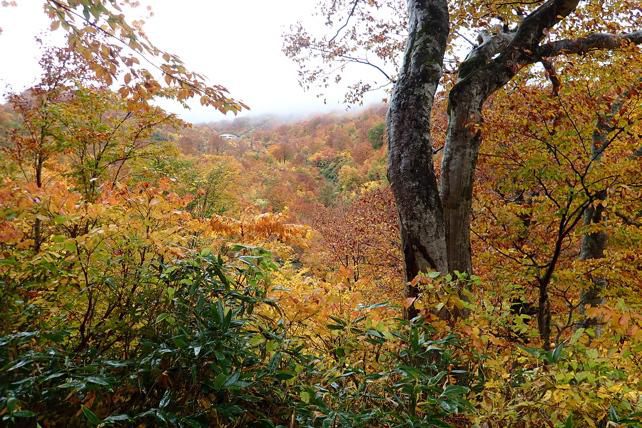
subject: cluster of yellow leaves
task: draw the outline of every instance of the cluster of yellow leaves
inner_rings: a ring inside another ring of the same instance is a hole
[[[210,106],[224,113],[231,112],[235,113],[248,108],[245,104],[230,97],[226,88],[220,85],[212,85],[207,83],[203,75],[189,70],[177,55],[161,50],[150,41],[143,30],[141,20],[129,22],[122,10],[126,7],[133,8],[139,4],[133,0],[120,3],[107,1],[67,0],[45,1],[44,8],[50,19],[52,31],[61,28],[69,34],[70,45],[85,59],[97,78],[109,85],[121,77],[123,82],[118,91],[120,95],[137,103],[145,102],[156,96],[171,97],[183,103],[192,98],[198,98],[201,104]],[[163,77],[164,85],[154,76],[160,72]],[[141,62],[151,64],[149,68],[141,66]]]
[[[245,217],[239,220],[218,215],[213,215],[209,222],[212,231],[223,236],[246,238],[251,241],[258,242],[272,239],[276,239],[285,243],[298,244],[304,244],[309,236],[309,230],[306,226],[285,223],[285,215],[282,213],[266,213],[247,217]]]
[[[606,417],[613,402],[638,412],[641,406],[640,379],[639,375],[629,367],[619,365],[625,356],[616,350],[598,349],[579,344],[569,347],[567,358],[562,363],[547,365],[528,356],[523,351],[513,356],[506,355],[490,359],[486,364],[488,379],[480,396],[480,411],[476,418],[476,422],[492,427],[509,426],[539,426],[543,419],[555,424],[563,424],[570,414],[575,415],[575,422],[578,426],[597,427],[600,420]],[[509,372],[507,368],[519,373],[518,379]]]

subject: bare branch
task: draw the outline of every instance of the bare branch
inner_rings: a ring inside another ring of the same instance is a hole
[[[347,27],[348,24],[355,12],[358,4],[360,0],[354,0],[351,11],[350,12],[347,17],[345,22],[344,23],[337,31],[334,36],[330,39],[329,38],[328,44],[331,44],[339,35],[342,30]]]
[[[352,62],[364,65],[367,65],[372,67],[381,73],[389,82],[393,83],[396,81],[379,66],[371,62],[366,58],[355,57],[350,55],[335,55],[339,60],[347,62]],[[321,47],[311,46],[310,45],[309,49],[325,54],[334,54],[327,49]]]

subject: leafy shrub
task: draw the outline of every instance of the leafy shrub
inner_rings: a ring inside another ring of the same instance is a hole
[[[160,276],[166,287],[158,298],[165,299],[164,310],[153,319],[145,320],[135,346],[126,353],[118,352],[117,347],[102,355],[89,349],[77,355],[68,347],[71,330],[21,332],[0,338],[0,406],[3,424],[24,425],[36,420],[49,426],[116,425],[139,423],[179,426],[216,426],[226,424],[244,425],[286,418],[287,397],[283,383],[294,377],[303,357],[298,346],[288,339],[282,326],[264,315],[279,308],[266,295],[266,270],[272,267],[266,254],[258,250],[244,249],[251,254],[240,255],[233,263],[224,263],[221,258],[205,253],[163,268]]]
[[[512,426],[523,423],[535,426],[543,422],[550,426],[571,427],[642,427],[642,403],[640,399],[639,380],[627,374],[625,365],[628,351],[621,352],[603,351],[587,346],[584,342],[588,336],[584,329],[578,329],[567,343],[561,343],[549,351],[536,348],[522,347],[514,357],[516,361],[508,363],[513,367],[506,379],[500,379],[501,373],[495,373],[499,367],[494,367],[494,361],[489,361],[486,370],[488,378],[480,395],[481,402],[478,412],[479,422]]]
[[[333,323],[329,327],[343,337],[333,352],[336,364],[312,374],[313,381],[301,388],[297,412],[298,420],[302,426],[342,427],[392,426],[396,427],[451,426],[446,421],[471,408],[466,399],[469,390],[467,386],[457,384],[451,368],[457,364],[455,355],[460,343],[454,335],[438,338],[435,330],[420,318],[416,318],[411,321],[396,320],[389,325],[376,327],[368,322],[364,315],[354,320],[348,321],[333,317]],[[372,364],[367,362],[368,354],[372,360]]]
[[[344,153],[329,159],[321,159],[316,161],[316,165],[320,172],[323,177],[328,181],[332,183],[337,183],[339,178],[339,173],[341,169],[344,165],[349,164],[351,160],[349,156]]]
[[[77,350],[74,327],[16,332],[0,338],[0,415],[4,425],[15,426],[104,426],[129,426],[133,424],[188,427],[215,426],[283,426],[294,423],[304,427],[411,426],[449,426],[443,421],[468,408],[466,387],[455,383],[451,372],[458,343],[453,335],[437,339],[435,330],[418,318],[410,322],[395,319],[386,326],[371,324],[364,315],[349,323],[334,317],[329,329],[335,337],[342,337],[330,354],[312,354],[304,339],[289,336],[277,303],[268,297],[269,271],[275,267],[269,254],[257,248],[237,246],[234,258],[228,261],[205,252],[159,268],[159,303],[154,318],[137,319],[136,337],[127,339],[128,348],[115,343],[110,348]],[[371,348],[377,350],[371,365],[360,360],[360,354]]]

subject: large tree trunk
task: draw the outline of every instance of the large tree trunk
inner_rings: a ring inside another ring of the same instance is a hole
[[[449,271],[472,273],[472,266],[470,236],[470,221],[472,206],[473,187],[474,175],[481,139],[479,127],[481,123],[481,106],[486,98],[485,94],[468,87],[456,87],[450,94],[448,111],[449,123],[441,170],[441,195],[444,211],[446,234],[448,267]]]
[[[503,33],[486,37],[480,45],[472,51],[461,65],[457,82],[450,92],[448,102],[448,129],[442,162],[440,193],[444,211],[446,233],[448,268],[450,272],[457,271],[472,274],[472,265],[470,235],[470,223],[472,207],[474,176],[481,141],[482,107],[488,97],[512,78],[514,74],[512,67],[499,66],[490,60],[494,55],[507,47],[513,38],[514,33]]]
[[[399,217],[406,278],[409,282],[420,272],[434,270],[444,273],[448,270],[445,233],[443,215],[433,163],[430,118],[434,97],[441,75],[443,61],[449,29],[449,22],[447,2],[440,0],[409,0],[410,29],[403,66],[392,95],[387,119],[389,146],[388,175],[396,201]],[[418,291],[410,285],[406,296],[415,297]],[[407,315],[411,317],[415,314],[412,307]]]
[[[436,90],[440,80],[449,30],[448,3],[443,0],[409,0],[409,33],[403,65],[393,91],[387,119],[389,144],[388,175],[397,204],[405,263],[406,279],[411,281],[420,271],[433,270],[444,272],[458,271],[472,273],[470,238],[470,223],[474,174],[480,143],[481,109],[487,97],[510,80],[521,66],[533,61],[525,47],[534,48],[544,35],[544,30],[557,22],[577,5],[577,0],[560,0],[548,2],[524,20],[518,32],[490,35],[469,55],[460,68],[458,81],[449,96],[449,126],[442,167],[442,183],[439,189],[433,168],[430,116]],[[407,297],[415,297],[416,291],[410,286]]]
[[[521,26],[515,32],[501,32],[497,34],[480,34],[481,43],[468,56],[459,69],[458,81],[449,94],[448,114],[449,118],[448,131],[442,164],[442,172],[440,192],[443,205],[446,233],[448,270],[472,274],[472,264],[470,240],[470,227],[474,174],[481,142],[482,108],[484,103],[490,95],[510,81],[521,68],[536,61],[532,53],[543,37],[546,29],[554,25],[575,9],[579,0],[550,0],[524,19]]]

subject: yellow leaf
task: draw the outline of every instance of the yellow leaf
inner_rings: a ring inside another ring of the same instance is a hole
[[[623,388],[622,384],[613,384],[615,385],[611,385],[608,389],[609,392],[618,393],[619,393]]]
[[[414,297],[410,297],[405,299],[404,307],[407,309],[411,307],[415,302],[418,299]]]
[[[547,390],[543,397],[542,396],[542,401],[547,402],[545,401],[549,401],[552,397],[552,390]]]

